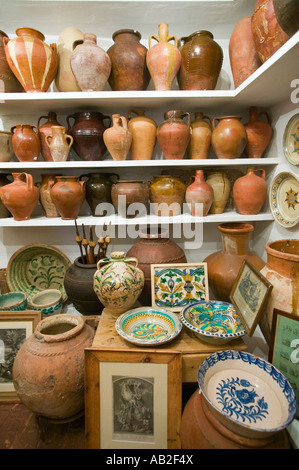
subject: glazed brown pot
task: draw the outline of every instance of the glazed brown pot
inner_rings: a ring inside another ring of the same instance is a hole
[[[13,150],[16,156],[20,162],[26,162],[37,161],[39,157],[41,150],[41,143],[39,138],[38,133],[37,127],[27,124],[19,124],[21,125],[16,125],[11,128],[12,140],[12,144]]]
[[[11,213],[10,212],[4,204],[2,203],[1,198],[1,193],[0,195],[0,218],[4,218],[11,217]],[[0,188],[1,188],[6,185],[11,183],[11,182],[8,178],[9,174],[0,173]]]
[[[122,30],[115,31],[112,36],[114,43],[107,51],[107,53],[110,57],[112,66],[110,75],[108,81],[112,90],[115,91],[139,91],[147,89],[150,79],[150,75],[146,63],[147,48],[140,43],[141,35],[139,32],[131,29],[120,29]]]
[[[104,131],[103,136],[104,142],[112,158],[117,161],[126,159],[130,149],[132,142],[132,135],[128,128],[127,121],[125,117],[118,114],[112,114],[112,126]]]
[[[213,34],[208,31],[198,31],[185,38],[181,51],[182,58],[178,81],[180,89],[185,90],[211,90],[215,89],[221,70],[223,59],[223,52],[221,47],[214,41]]]
[[[214,195],[212,204],[209,213],[214,214],[218,214],[223,213],[229,199],[231,188],[231,183],[225,171],[212,171],[208,173],[206,181],[213,189],[213,193]]]
[[[208,275],[209,285],[216,299],[221,301],[230,302],[230,293],[238,275],[243,260],[246,259],[260,271],[266,263],[254,253],[249,250],[249,245],[251,233],[254,229],[253,225],[245,223],[226,223],[220,224],[217,228],[221,232],[222,238],[223,250],[211,254],[203,261],[207,263],[208,269]]]
[[[299,29],[299,15],[298,0],[273,0],[273,4],[276,18],[280,26],[283,30],[286,33],[290,36],[294,35]]]
[[[247,16],[238,21],[234,28],[234,29],[230,38],[229,47],[229,54],[230,62],[235,88],[239,86],[254,72],[261,66],[261,62],[257,53],[254,41],[251,23],[251,16]]]
[[[46,217],[59,217],[59,214],[54,203],[53,203],[50,192],[52,188],[57,181],[56,176],[51,174],[41,174],[42,180],[39,186],[39,197],[40,203],[42,207]]]
[[[194,181],[187,187],[185,197],[191,213],[194,216],[207,216],[213,200],[214,195],[213,188],[205,181],[204,174],[203,170],[196,170],[195,175],[191,177],[191,182],[194,177]]]
[[[144,305],[151,306],[151,264],[178,263],[186,263],[187,261],[184,251],[175,242],[170,239],[167,231],[156,227],[143,228],[139,233],[139,239],[130,249],[127,253],[127,256],[137,258],[139,268],[143,270],[145,283],[143,290],[138,300]]]
[[[8,37],[6,33],[0,30],[0,93],[14,93],[23,92],[24,90],[22,86],[15,76],[10,67],[7,61],[3,43],[3,37]]]
[[[13,382],[18,396],[23,404],[35,414],[54,420],[71,419],[84,410],[84,349],[91,346],[94,335],[94,330],[86,324],[83,318],[77,315],[64,314],[51,316],[39,322],[34,332],[23,344],[16,355],[13,366]]]
[[[111,188],[111,194],[112,202],[117,213],[123,217],[128,218],[133,218],[137,215],[139,216],[147,214],[147,208],[149,197],[149,184],[141,180],[119,180],[113,184]],[[132,206],[130,209],[130,205],[137,203],[136,209]]]
[[[79,179],[87,178],[85,187],[86,189],[86,200],[91,210],[93,216],[102,216],[106,215],[106,210],[101,211],[99,205],[100,204],[112,204],[111,194],[111,190],[113,182],[112,178],[118,179],[120,177],[116,174],[112,173],[89,173],[80,176]]]
[[[269,115],[266,111],[258,112],[258,107],[251,107],[249,111],[249,119],[245,126],[247,137],[247,143],[245,147],[244,152],[248,158],[258,158],[262,157],[272,138],[273,132],[271,125],[271,120]],[[267,122],[260,120],[261,116],[265,116]]]
[[[78,181],[78,176],[56,176],[57,181],[51,189],[50,193],[52,200],[55,205],[58,212],[63,220],[69,220],[76,219],[78,216],[81,208],[85,199],[85,181]]]
[[[241,116],[223,116],[225,117],[213,118],[212,123],[213,132],[212,133],[212,146],[218,159],[229,159],[240,158],[245,148],[247,141],[247,136],[245,128],[241,122]],[[220,122],[216,125],[217,120]]]
[[[45,161],[53,161],[53,159],[49,147],[46,142],[46,138],[48,135],[52,135],[52,126],[60,126],[59,122],[57,120],[57,115],[54,111],[50,111],[47,116],[40,116],[37,123],[38,133],[41,143],[41,152],[43,157]],[[46,119],[47,120],[44,124],[40,125],[40,123],[42,119]]]
[[[181,214],[186,191],[186,185],[179,177],[170,175],[161,175],[159,176],[155,176],[150,185],[150,196],[151,208],[154,214],[160,216],[173,216]]]
[[[156,122],[152,119],[146,116],[144,110],[136,110],[130,109],[128,112],[128,128],[132,135],[132,143],[129,152],[131,156],[132,160],[150,160],[153,154],[156,142],[157,128]],[[136,115],[138,116],[132,117],[132,113],[138,114]]]
[[[165,160],[182,159],[185,154],[191,137],[190,116],[189,112],[183,112],[179,110],[172,110],[164,113],[164,121],[157,127],[157,139],[165,159]],[[182,119],[187,116],[187,123]]]
[[[190,141],[187,149],[188,153],[188,157],[192,159],[204,159],[208,158],[208,156],[211,144],[212,129],[211,128],[211,121],[209,117],[200,112],[195,112],[195,116],[193,121],[191,121],[191,129],[192,129]]]
[[[265,180],[265,170],[263,169],[248,168],[245,176],[236,179],[233,186],[233,196],[238,213],[246,215],[255,215],[260,212],[265,202],[267,195],[267,184]]]
[[[0,197],[2,202],[7,208],[13,216],[15,220],[28,220],[30,217],[39,200],[39,190],[34,184],[32,175],[25,173],[12,173],[13,178],[13,182],[0,188]]]

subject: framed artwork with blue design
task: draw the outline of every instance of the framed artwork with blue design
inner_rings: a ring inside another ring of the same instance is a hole
[[[151,264],[151,299],[153,307],[165,308],[175,312],[179,312],[183,309],[201,300],[209,300],[208,276],[207,267],[207,263],[180,263],[176,264]]]

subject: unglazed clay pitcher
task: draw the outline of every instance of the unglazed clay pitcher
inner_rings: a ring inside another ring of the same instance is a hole
[[[191,136],[190,115],[188,112],[184,112],[177,110],[172,110],[164,113],[164,121],[158,126],[157,133],[157,139],[165,159],[167,160],[176,159],[183,159],[187,149]],[[187,123],[183,120],[184,116],[188,118]]]
[[[114,160],[126,160],[128,154],[132,143],[132,135],[127,126],[127,121],[125,117],[118,114],[112,114],[112,126],[104,131],[103,135],[103,139],[107,149]]]
[[[186,185],[179,177],[171,175],[160,175],[154,177],[154,179],[150,185],[150,196],[151,208],[154,214],[160,216],[174,216],[181,215],[186,191]]]
[[[212,135],[212,146],[218,159],[229,159],[240,158],[245,148],[247,141],[247,136],[245,128],[241,122],[241,116],[225,116],[225,117],[212,118],[212,126],[213,130]],[[220,122],[216,126],[216,121]]]
[[[117,180],[120,177],[116,174],[112,173],[90,173],[88,174],[84,174],[79,177],[80,180],[83,180],[83,178],[87,178],[85,187],[86,189],[86,200],[91,210],[93,216],[102,216],[107,215],[107,208],[102,210],[101,209],[100,204],[112,204],[111,194],[111,190],[113,182],[113,178]]]
[[[204,159],[208,158],[208,156],[211,144],[212,129],[211,128],[211,119],[207,116],[200,112],[196,112],[194,119],[191,123],[191,129],[192,129],[190,141],[187,150],[189,158],[194,159]]]
[[[49,174],[41,174],[42,180],[39,184],[39,197],[40,203],[42,207],[46,217],[52,218],[53,217],[59,217],[59,214],[54,203],[53,203],[50,192],[52,188],[57,181],[56,176]]]
[[[38,120],[37,126],[38,130],[38,134],[40,138],[41,144],[41,152],[43,157],[45,161],[53,161],[52,155],[48,145],[46,141],[46,136],[51,135],[52,135],[52,126],[58,126],[62,125],[57,121],[57,115],[54,111],[50,111],[47,116],[40,116]],[[46,119],[47,120],[44,124],[40,125],[40,123],[42,119]]]
[[[231,183],[225,171],[210,171],[207,176],[206,181],[213,189],[213,201],[209,211],[209,213],[214,214],[219,214],[223,213],[226,206],[228,202],[231,190]]]
[[[129,153],[130,153],[132,160],[150,160],[153,154],[156,142],[157,126],[156,122],[150,118],[146,116],[144,110],[138,110],[130,109],[128,112],[128,128],[132,135],[132,142]],[[138,114],[136,115],[138,116],[132,117],[132,113]]]
[[[70,149],[73,142],[73,137],[67,134],[66,133],[66,128],[63,126],[52,126],[52,135],[46,136],[46,142],[50,150],[53,161],[57,162],[58,161],[67,161]]]
[[[24,90],[22,86],[15,76],[8,64],[5,53],[3,42],[3,37],[8,37],[6,33],[0,30],[0,93],[19,92],[23,92]]]
[[[65,27],[61,32],[59,36],[57,44],[58,62],[58,68],[57,73],[55,79],[55,84],[57,89],[61,92],[65,92],[80,91],[80,88],[75,78],[71,68],[70,62],[70,58],[73,51],[73,45],[75,41],[83,40],[83,32],[77,28],[73,27]]]
[[[249,119],[245,126],[247,137],[247,143],[244,152],[248,158],[258,158],[262,157],[271,140],[273,132],[271,125],[271,120],[269,115],[266,111],[258,112],[258,107],[251,107],[250,112]],[[265,116],[267,122],[260,120],[261,116]]]
[[[52,188],[50,192],[52,200],[56,207],[60,215],[63,220],[69,220],[76,219],[79,214],[81,208],[85,199],[85,181],[78,181],[78,176],[56,176],[57,182]]]
[[[158,37],[153,35],[149,37],[149,49],[146,58],[146,63],[153,81],[155,89],[161,91],[170,90],[176,76],[180,68],[181,62],[181,54],[178,48],[178,42],[176,36],[168,36],[168,23],[161,23],[159,26],[159,32]],[[152,46],[151,44],[152,39],[156,40],[159,43]],[[170,44],[170,41],[174,41],[175,44]]]
[[[213,192],[213,188],[205,181],[204,174],[203,170],[196,170],[195,176],[191,176],[190,183],[186,190],[186,201],[190,210],[191,214],[198,217],[207,216],[213,200],[214,195]]]
[[[12,140],[12,144],[13,150],[16,156],[20,162],[26,162],[37,161],[39,157],[41,150],[41,143],[39,138],[38,133],[37,127],[27,124],[22,124],[11,127]]]
[[[143,272],[138,266],[138,260],[135,258],[126,257],[126,253],[120,251],[118,252],[112,252],[110,259],[106,258],[99,261],[97,264],[98,269],[94,276],[94,289],[99,299],[103,305],[115,313],[123,313],[133,307],[141,293],[144,285],[144,276]]]
[[[39,190],[34,184],[32,175],[25,173],[12,173],[13,178],[13,182],[0,188],[0,195],[2,203],[4,204],[13,216],[15,220],[21,221],[30,219],[30,217],[39,200]]]
[[[267,184],[265,180],[265,170],[262,169],[248,168],[245,176],[236,179],[233,186],[233,195],[238,213],[246,215],[255,215],[260,212],[265,202],[267,195]],[[260,173],[260,176],[257,174]]]

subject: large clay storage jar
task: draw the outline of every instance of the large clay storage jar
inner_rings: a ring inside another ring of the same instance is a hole
[[[70,58],[71,68],[79,86],[82,91],[102,91],[106,85],[111,69],[111,61],[109,56],[101,47],[97,45],[97,35],[90,33],[86,33],[83,37],[83,41],[76,41],[74,44],[74,49]]]
[[[156,122],[152,119],[146,116],[144,110],[138,110],[130,109],[128,112],[128,122],[127,126],[132,135],[132,143],[129,152],[131,156],[132,160],[151,160],[154,150],[156,142],[157,126]],[[132,117],[132,113],[137,114],[137,116]]]
[[[233,196],[236,207],[239,214],[248,215],[255,215],[260,212],[265,202],[267,195],[267,184],[265,180],[265,170],[263,169],[248,168],[245,175],[235,180],[233,187]]]
[[[72,71],[70,63],[70,58],[73,51],[73,44],[77,41],[83,40],[83,32],[77,28],[73,27],[65,27],[61,32],[58,39],[57,46],[58,60],[59,58],[57,74],[55,78],[55,85],[58,91],[62,92],[66,92],[81,91],[81,90]]]
[[[112,36],[114,43],[107,51],[112,63],[111,72],[108,81],[112,90],[115,91],[141,91],[147,89],[150,79],[150,75],[146,63],[147,48],[140,43],[141,35],[139,32],[132,29],[120,29],[122,30],[115,31]]]
[[[267,254],[267,258],[265,266],[261,270],[261,272],[273,286],[270,298],[267,305],[266,310],[260,322],[261,330],[266,340],[270,345],[270,334],[272,326],[273,310],[276,309],[284,311],[298,317],[299,315],[299,291],[298,287],[299,283],[299,239],[283,239],[281,240],[267,242],[265,249]]]
[[[211,144],[212,129],[211,128],[211,121],[209,117],[200,112],[195,112],[194,119],[191,123],[191,128],[192,130],[189,144],[187,150],[189,159],[204,159],[208,158],[208,156]]]
[[[138,240],[130,249],[127,253],[127,257],[134,257],[138,259],[138,265],[144,274],[144,288],[138,300],[144,305],[147,306],[151,305],[151,264],[186,263],[187,259],[184,250],[172,240],[169,237],[168,231],[155,226],[150,226],[140,230]]]
[[[249,245],[251,234],[254,229],[253,225],[246,223],[227,223],[221,224],[217,227],[221,233],[223,246],[221,250],[211,254],[203,261],[207,263],[208,269],[208,275],[209,285],[216,299],[221,301],[230,302],[230,293],[238,275],[243,260],[246,259],[259,270],[265,265],[264,261],[255,254],[249,250]]]
[[[0,162],[6,162],[10,161],[13,156],[12,143],[12,136],[11,132],[5,131],[0,131]]]
[[[39,322],[34,332],[22,345],[15,358],[12,371],[14,387],[22,403],[34,413],[49,419],[58,420],[73,419],[83,412],[84,408],[84,349],[91,346],[95,331],[78,315],[62,314],[46,318]]]
[[[257,53],[254,41],[251,23],[251,16],[247,16],[237,22],[233,30],[229,43],[229,56],[235,89],[239,86],[261,66],[261,62]]]
[[[109,127],[111,123],[111,119],[109,115],[104,115],[100,112],[92,111],[80,111],[66,117],[68,128],[67,133],[74,138],[72,149],[73,148],[80,159],[87,161],[95,161],[102,160],[107,150],[103,138],[103,134],[107,127]],[[71,126],[71,119],[75,120]],[[108,120],[107,126],[103,123]]]
[[[113,312],[121,314],[133,307],[140,295],[144,286],[144,276],[143,272],[138,266],[138,259],[129,257],[123,251],[111,252],[111,257],[100,260],[97,264],[98,269],[94,276],[94,289],[99,299],[104,306]]]
[[[20,92],[24,91],[22,86],[15,76],[8,64],[5,53],[3,42],[3,37],[8,37],[6,33],[0,30],[0,93]]]
[[[45,161],[53,161],[52,155],[48,145],[46,141],[46,137],[49,135],[52,135],[52,127],[54,126],[58,126],[62,125],[58,122],[56,113],[52,111],[50,111],[47,116],[40,116],[37,123],[38,133],[40,139],[41,145],[41,153]],[[46,122],[44,124],[40,125],[42,119],[46,119]]]
[[[231,183],[225,171],[210,171],[207,175],[206,181],[213,189],[213,195],[214,195],[212,204],[209,211],[210,214],[219,214],[223,213],[227,204],[229,200],[231,189]]]
[[[78,181],[78,176],[56,176],[57,181],[52,188],[50,192],[51,198],[56,207],[58,212],[63,220],[69,220],[76,219],[79,214],[81,208],[85,199],[85,181]]]
[[[185,197],[190,211],[192,215],[200,217],[207,216],[213,200],[214,194],[213,189],[205,180],[204,174],[203,170],[196,170],[195,175],[190,178],[190,184],[187,188]]]
[[[112,173],[95,173],[90,173],[81,175],[79,179],[87,178],[85,187],[86,191],[86,200],[91,210],[93,216],[104,216],[107,212],[107,208],[103,207],[103,210],[101,209],[100,204],[112,204],[111,194],[111,190],[113,182],[113,179],[117,179],[120,177],[116,174]]]
[[[128,218],[134,218],[136,215],[139,216],[145,215],[147,212],[147,207],[149,199],[149,187],[148,183],[141,180],[119,180],[113,184],[111,190],[111,194],[112,202],[117,213],[123,217]]]
[[[247,136],[245,128],[241,121],[241,116],[225,116],[212,119],[212,146],[218,159],[233,159],[241,157],[245,148],[247,141]],[[218,124],[215,123],[219,120]]]
[[[48,45],[44,42],[45,38],[42,33],[32,28],[25,27],[16,29],[17,38],[11,39],[3,38],[6,56],[9,65],[14,74],[24,88],[26,92],[46,92],[49,88],[57,73],[58,60],[56,44],[52,44]]]
[[[2,202],[1,199],[1,194],[0,196],[0,218],[4,218],[11,217],[11,213],[10,212],[7,208]],[[9,174],[1,173],[0,174],[0,188],[1,188],[6,185],[11,183],[11,182],[8,178]]]
[[[16,125],[11,128],[12,140],[12,144],[13,150],[16,156],[20,162],[28,162],[37,161],[40,155],[41,149],[40,137],[39,139],[37,127],[27,124],[19,124],[21,125]]]
[[[245,147],[244,152],[248,158],[258,158],[262,157],[271,140],[273,132],[271,125],[271,120],[269,114],[265,111],[259,112],[257,107],[251,107],[249,111],[249,119],[245,126],[247,137],[247,143]],[[261,116],[265,116],[266,122],[261,120]]]
[[[179,110],[171,110],[164,113],[164,121],[157,127],[157,140],[164,156],[165,160],[179,159],[183,159],[185,154],[191,137],[190,114],[187,112],[183,112]],[[184,117],[187,117],[187,122],[184,121]]]
[[[125,117],[118,114],[112,114],[112,127],[108,128],[104,131],[103,136],[104,142],[113,160],[119,161],[122,160],[126,160],[132,143],[132,135],[128,127],[127,121]]]
[[[289,39],[289,35],[285,33],[278,23],[276,18],[273,4],[273,0],[257,0],[252,16],[252,28],[255,45],[259,57],[262,63],[266,61]]]
[[[86,264],[86,258],[79,257],[75,259],[74,263],[69,266],[65,274],[64,281],[64,287],[69,300],[73,304],[77,311],[83,315],[99,315],[102,311],[103,307],[94,290],[93,285],[93,280],[97,267],[96,263]]]
[[[299,29],[299,15],[298,0],[273,0],[273,4],[276,18],[280,26],[283,30],[286,33],[290,36],[294,35]]]
[[[160,175],[154,177],[154,179],[150,185],[150,197],[151,209],[155,215],[162,216],[174,216],[182,214],[183,203],[185,198],[186,188],[186,184],[178,176],[168,175]]]
[[[73,137],[67,134],[65,126],[52,126],[51,131],[52,131],[51,135],[46,136],[46,142],[50,150],[53,161],[57,162],[60,161],[67,161],[69,154],[73,141]]]
[[[153,35],[149,37],[149,49],[146,58],[147,65],[154,84],[155,90],[162,91],[170,90],[176,76],[180,68],[181,62],[181,54],[178,48],[178,42],[176,36],[169,36],[168,31],[168,23],[160,23],[158,31],[158,36]],[[159,43],[152,46],[151,44],[152,39],[156,40]],[[170,41],[174,41],[174,44],[171,44]]]
[[[182,58],[181,62],[181,66],[179,74],[179,87],[183,90],[214,90],[217,84],[221,69],[223,60],[223,53],[222,49],[214,39],[213,34],[208,31],[197,31],[186,38],[182,47],[181,48],[181,54]]]
[[[55,217],[59,217],[59,214],[54,203],[53,203],[50,192],[52,188],[57,181],[56,176],[51,174],[41,174],[42,179],[39,185],[39,197],[40,203],[43,209],[45,216],[50,218]]]
[[[0,197],[3,204],[10,212],[13,216],[15,220],[19,221],[28,220],[39,201],[39,189],[34,184],[32,175],[25,173],[12,173],[13,179],[14,181],[0,188]]]

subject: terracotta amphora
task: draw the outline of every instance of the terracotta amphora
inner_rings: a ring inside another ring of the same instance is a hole
[[[258,158],[262,157],[272,138],[273,132],[271,125],[271,120],[269,115],[267,111],[258,112],[258,107],[251,107],[249,111],[249,119],[245,126],[247,137],[247,143],[245,147],[244,152],[248,158]],[[259,119],[263,116],[265,116],[266,122]]]
[[[77,41],[83,40],[83,32],[77,28],[73,27],[67,27],[62,30],[60,34],[57,42],[58,64],[58,68],[57,73],[55,79],[55,85],[58,91],[62,92],[66,92],[81,91],[72,71],[70,63],[70,58],[73,51],[73,44]]]
[[[44,42],[45,38],[42,33],[32,28],[25,27],[16,29],[17,38],[11,39],[4,37],[3,39],[6,56],[9,65],[14,74],[21,84],[26,92],[46,92],[49,88],[57,73],[58,61],[57,48],[55,43],[48,45]]]
[[[40,203],[43,209],[45,216],[50,218],[55,217],[59,217],[59,214],[54,203],[53,203],[50,192],[52,188],[57,181],[56,176],[51,174],[41,174],[42,181],[38,184],[39,188],[39,197]]]
[[[258,168],[248,168],[246,173],[247,174],[235,180],[233,187],[233,197],[239,214],[250,215],[255,215],[260,212],[265,202],[267,195],[267,184],[265,180],[265,170]],[[260,172],[260,176],[256,175]]]
[[[149,197],[149,187],[148,183],[141,180],[119,180],[113,184],[111,190],[111,194],[112,202],[116,211],[120,215],[125,218],[133,218],[137,216],[141,216],[147,214],[147,209]]]
[[[191,129],[192,129],[190,141],[187,149],[188,157],[192,159],[204,159],[208,158],[208,156],[211,144],[212,129],[211,128],[211,119],[207,116],[200,112],[195,112],[194,119],[191,123]]]
[[[203,170],[196,170],[195,175],[190,177],[190,184],[187,188],[185,197],[189,208],[192,215],[200,217],[207,216],[210,208],[213,201],[214,194],[213,189],[205,180],[204,174]]]
[[[164,121],[157,127],[157,140],[164,156],[165,160],[179,159],[183,159],[190,141],[191,136],[190,113],[178,110],[171,110],[164,113]],[[187,123],[182,119],[187,116]]]
[[[146,62],[156,90],[161,91],[170,90],[180,68],[181,62],[181,53],[178,47],[178,42],[176,36],[168,36],[168,23],[159,23],[158,36],[151,35],[149,38],[149,47],[146,58]],[[152,39],[156,40],[159,43],[152,46],[151,44]],[[174,41],[174,44],[171,44],[170,41]]]
[[[73,137],[67,134],[65,126],[52,126],[51,131],[52,129],[52,135],[46,135],[46,142],[50,150],[53,161],[57,162],[58,161],[66,161],[69,155],[70,149],[73,143]]]
[[[71,68],[79,86],[82,91],[102,91],[106,85],[111,69],[111,61],[109,55],[101,47],[97,45],[97,35],[90,33],[86,33],[83,37],[83,41],[76,41],[73,46],[74,48],[70,58]]]
[[[103,139],[108,151],[113,159],[118,161],[122,160],[126,160],[132,143],[132,135],[128,127],[127,123],[127,119],[119,114],[112,114],[112,127],[106,129],[103,134]]]
[[[81,208],[85,199],[85,181],[78,181],[78,176],[56,176],[57,181],[54,185],[50,191],[51,198],[57,209],[60,215],[63,220],[69,220],[76,219],[78,216]]]
[[[254,41],[251,23],[251,16],[247,16],[237,22],[233,30],[229,43],[229,56],[235,89],[239,86],[261,66],[261,62],[257,53]]]
[[[21,125],[16,125],[11,128],[12,140],[12,144],[13,150],[16,156],[20,162],[28,162],[37,161],[40,155],[41,151],[41,142],[38,133],[37,127],[27,124],[19,124]]]
[[[212,146],[218,159],[233,159],[241,157],[245,148],[247,141],[247,136],[245,128],[241,121],[241,116],[225,116],[212,119],[212,130],[213,128],[211,143],[212,141]],[[215,124],[218,119],[219,123]]]
[[[16,221],[21,221],[30,219],[32,213],[39,201],[39,189],[34,184],[32,175],[25,173],[12,173],[13,178],[13,182],[0,188],[0,195],[2,203],[4,204],[13,216]]]
[[[212,204],[209,211],[210,214],[219,214],[223,213],[228,202],[230,196],[231,188],[231,183],[225,171],[211,171],[207,173],[206,181],[213,189],[213,195],[214,195]]]
[[[11,132],[7,131],[0,131],[0,162],[6,162],[10,161],[13,156],[12,141],[12,136]]]
[[[150,197],[151,209],[155,215],[168,217],[179,215],[182,213],[183,204],[185,197],[186,189],[186,185],[180,177],[172,175],[163,175],[155,176],[153,180],[150,184]]]
[[[280,26],[283,30],[286,33],[290,36],[293,36],[299,29],[299,15],[298,0],[273,0],[274,11],[277,20]]]
[[[8,37],[6,33],[0,30],[0,93],[14,93],[23,92],[24,90],[20,82],[18,81],[7,62],[3,41],[3,37]]]
[[[11,217],[11,213],[10,212],[7,208],[2,202],[1,199],[1,195],[0,197],[0,218],[4,218]],[[7,177],[11,175],[10,174],[0,173],[0,188],[1,188],[6,185],[11,183],[11,180]]]
[[[128,128],[132,135],[132,143],[129,152],[132,160],[151,160],[155,147],[156,142],[157,126],[156,122],[152,119],[146,116],[144,110],[138,110],[130,109],[128,112]],[[138,115],[132,118],[132,113],[136,114]]]
[[[112,184],[115,180],[119,179],[119,175],[112,173],[98,173],[94,172],[92,173],[84,174],[79,177],[80,181],[87,177],[85,186],[86,190],[86,200],[91,210],[93,216],[103,216],[107,215],[107,209],[104,205],[102,209],[100,205],[112,204],[111,193]]]
[[[48,145],[46,141],[46,136],[51,135],[52,135],[52,126],[58,126],[62,125],[57,121],[57,115],[54,111],[50,111],[47,116],[40,116],[38,120],[37,126],[38,130],[38,134],[40,138],[41,144],[41,154],[45,161],[53,161],[52,155]],[[40,125],[40,123],[42,119],[46,119],[46,122],[44,124]]]

